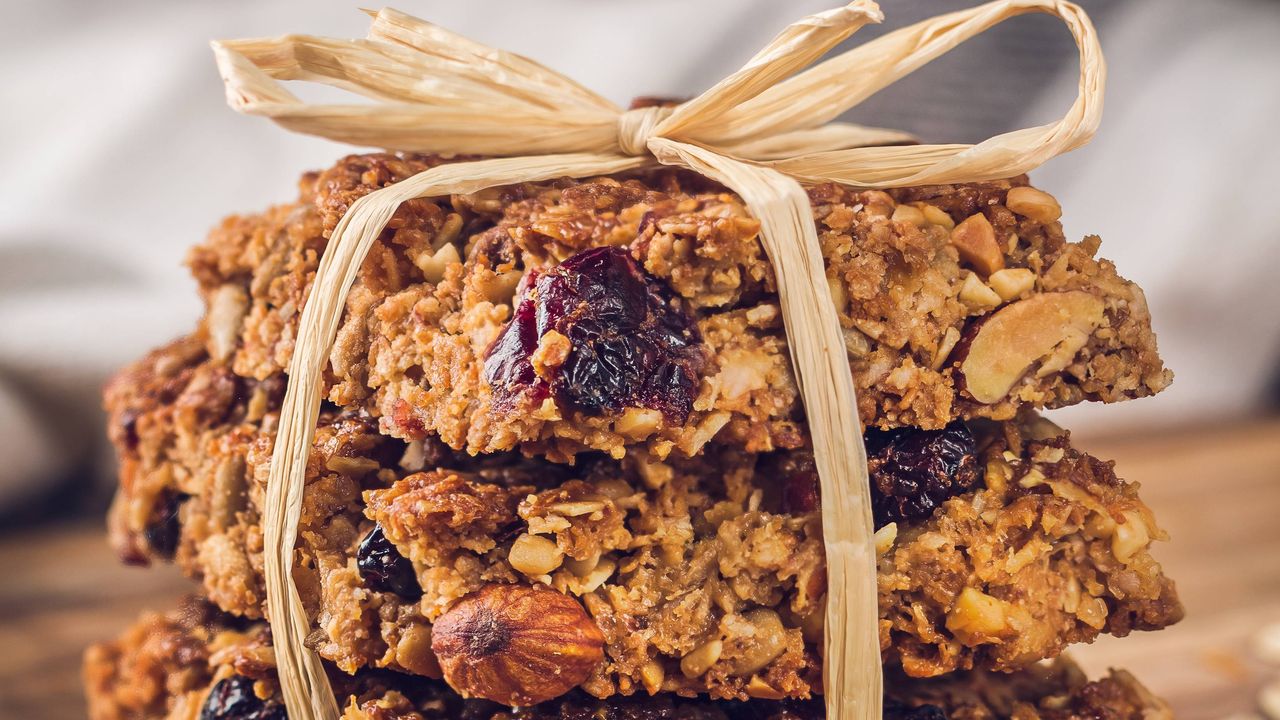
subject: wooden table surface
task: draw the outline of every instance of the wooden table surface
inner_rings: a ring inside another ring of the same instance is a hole
[[[1104,639],[1091,646],[1074,649],[1075,658],[1093,673],[1114,665],[1129,668],[1154,691],[1168,699],[1183,720],[1213,720],[1257,714],[1258,692],[1267,683],[1280,683],[1280,664],[1266,664],[1254,646],[1263,627],[1280,626],[1280,419],[1147,437],[1087,440],[1079,443],[1099,456],[1117,460],[1120,475],[1143,484],[1143,495],[1173,539],[1155,552],[1177,582],[1189,614],[1184,622],[1163,632]],[[57,527],[0,536],[0,718],[83,718],[78,662],[84,645],[117,634],[143,607],[164,608],[190,587],[171,567],[140,569],[119,566],[105,545],[99,524]]]

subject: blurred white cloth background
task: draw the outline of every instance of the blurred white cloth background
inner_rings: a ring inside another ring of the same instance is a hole
[[[294,32],[359,36],[368,24],[353,2],[57,2],[7,3],[0,11],[0,436],[0,507],[63,480],[110,472],[101,436],[98,388],[111,371],[150,348],[191,328],[201,309],[180,259],[221,216],[291,199],[299,172],[328,165],[351,148],[286,133],[263,120],[242,117],[226,109],[207,40]],[[1141,424],[1178,423],[1257,410],[1280,351],[1280,205],[1280,160],[1272,128],[1280,103],[1280,4],[1262,0],[1093,2],[1111,69],[1106,120],[1095,143],[1036,172],[1037,183],[1060,197],[1069,236],[1100,233],[1105,254],[1147,289],[1165,357],[1179,375],[1174,387],[1158,398],[1115,408],[1087,407],[1061,414],[1085,432]],[[403,0],[398,7],[489,43],[531,56],[624,103],[636,95],[690,96],[736,68],[786,23],[834,2],[747,0],[546,0],[535,2]],[[864,122],[904,127],[931,141],[971,140],[1058,116],[1074,94],[1075,56],[1064,29],[1042,18],[1015,20],[871,100],[853,117]],[[891,28],[968,2],[892,0],[884,3]]]

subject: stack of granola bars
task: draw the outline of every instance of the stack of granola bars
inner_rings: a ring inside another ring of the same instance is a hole
[[[743,201],[717,184],[683,171],[654,170],[610,177],[523,184],[404,203],[361,267],[323,379],[325,400],[309,459],[293,576],[312,623],[307,643],[324,661],[346,718],[821,718],[822,636],[827,592],[819,486],[781,320],[774,274]],[[825,184],[808,188],[865,430],[878,555],[879,637],[887,681],[886,716],[906,718],[1138,718],[1168,711],[1125,671],[1090,682],[1061,655],[1070,644],[1173,624],[1183,611],[1149,546],[1165,536],[1137,490],[1036,410],[1149,396],[1168,385],[1141,290],[1098,255],[1099,238],[1065,239],[1055,198],[1019,179],[869,192]],[[126,563],[176,562],[198,585],[198,596],[167,613],[146,615],[119,639],[90,649],[85,669],[92,718],[284,719],[264,603],[262,508],[275,431],[300,315],[331,231],[356,199],[450,159],[410,154],[368,154],[302,177],[297,202],[225,220],[188,258],[208,310],[196,330],[125,368],[105,390],[111,436],[120,456],[120,488],[110,516],[111,539]]]

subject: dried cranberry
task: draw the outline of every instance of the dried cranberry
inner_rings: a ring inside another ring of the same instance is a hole
[[[386,537],[381,525],[376,525],[361,542],[357,552],[357,565],[362,577],[370,587],[377,591],[394,593],[407,600],[414,601],[418,600],[422,594],[412,563],[400,553],[397,549]]]
[[[515,308],[513,320],[490,348],[485,365],[486,378],[500,404],[512,405],[513,398],[523,395],[536,402],[550,393],[561,403],[592,416],[636,406],[659,410],[672,422],[683,422],[690,412],[705,358],[697,328],[661,281],[645,273],[624,248],[606,247],[587,250],[534,277]],[[552,329],[567,337],[571,346],[563,363],[547,379],[536,374],[530,359],[541,338]]]
[[[939,504],[975,485],[978,475],[974,437],[962,422],[955,422],[940,430],[932,431],[913,428],[901,428],[885,431],[873,429],[865,434],[872,493],[872,508],[877,528],[894,521],[923,519],[931,515]]]
[[[781,479],[782,493],[782,510],[788,514],[797,514],[813,512],[820,508],[820,483],[813,457],[805,453],[789,453],[766,470]]]
[[[148,545],[155,554],[166,560],[174,558],[180,537],[179,509],[188,496],[170,489],[165,489],[158,494],[152,509],[152,519],[143,530],[143,535]]]
[[[201,710],[199,720],[287,720],[287,713],[283,704],[273,700],[265,700],[258,698],[253,689],[254,680],[243,675],[234,675],[220,681],[213,686]]]

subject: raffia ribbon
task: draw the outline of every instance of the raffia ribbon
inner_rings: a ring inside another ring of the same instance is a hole
[[[1106,71],[1094,29],[1084,12],[1073,3],[1050,0],[1004,0],[944,15],[901,29],[815,65],[816,61],[862,26],[883,19],[873,0],[861,0],[795,22],[733,74],[697,97],[676,106],[625,111],[572,80],[523,57],[486,46],[394,10],[376,12],[367,40],[346,41],[304,36],[212,43],[231,107],[243,113],[265,116],[291,130],[357,145],[404,151],[476,154],[497,158],[438,166],[354,202],[332,233],[300,320],[270,471],[263,523],[268,608],[284,697],[293,720],[327,720],[339,714],[319,658],[302,644],[311,627],[291,577],[306,468],[321,400],[323,374],[349,290],[368,251],[401,202],[414,198],[473,192],[508,183],[611,174],[658,164],[688,168],[722,183],[740,195],[761,225],[761,237],[775,271],[791,357],[808,420],[820,480],[828,580],[824,663],[827,715],[832,720],[867,720],[881,717],[881,666],[877,635],[876,573],[866,462],[849,365],[808,200],[800,182],[832,182],[867,188],[991,180],[1021,174],[1090,140],[1099,122]],[[1003,20],[1035,11],[1062,18],[1076,40],[1080,58],[1079,95],[1059,122],[1002,134],[975,145],[890,145],[910,139],[902,133],[831,121],[867,97]],[[286,90],[279,80],[315,81],[368,97],[373,103],[336,105],[304,103]]]

